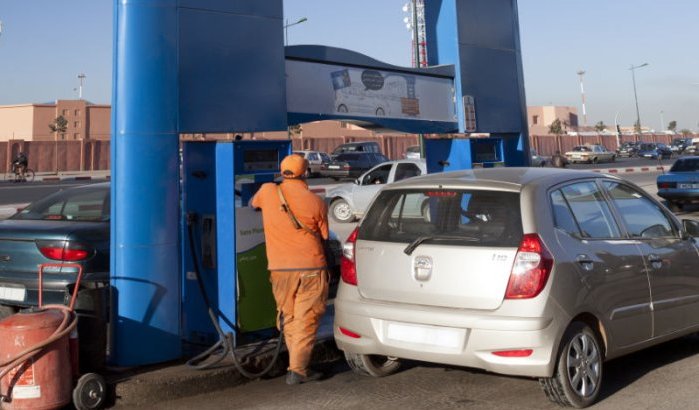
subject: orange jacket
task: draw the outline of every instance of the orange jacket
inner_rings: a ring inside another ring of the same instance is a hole
[[[252,199],[251,205],[262,210],[262,216],[265,235],[269,271],[282,270],[314,270],[326,268],[326,263],[322,244],[319,238],[303,229],[296,229],[287,214],[281,208],[281,203],[277,189],[277,185],[273,183],[267,183],[262,186]],[[285,200],[297,219],[310,229],[320,234],[324,240],[328,238],[327,206],[323,200],[309,190],[307,184],[302,180],[287,179],[280,184]]]

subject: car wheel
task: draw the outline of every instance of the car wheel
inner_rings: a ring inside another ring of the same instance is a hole
[[[346,200],[340,198],[333,201],[331,205],[330,213],[333,219],[337,222],[344,223],[348,223],[354,221],[354,215],[351,208],[349,204]]]
[[[611,162],[615,162],[616,160],[616,155],[612,155],[611,160]]]
[[[344,113],[348,113],[348,109],[346,105],[344,104],[340,104],[337,108],[337,112]]]
[[[17,309],[13,307],[10,306],[0,305],[0,320],[10,316],[16,313]]]
[[[355,373],[366,376],[381,377],[390,375],[396,372],[400,367],[400,361],[396,358],[391,358],[386,356],[374,355],[364,355],[345,352],[344,354],[347,362],[350,367]]]
[[[383,108],[379,107],[380,108],[377,108],[375,112],[376,116],[381,117],[385,116],[385,112]]]
[[[555,371],[553,377],[540,379],[540,383],[547,397],[554,403],[567,407],[583,408],[592,405],[598,398],[602,381],[603,369],[603,356],[597,336],[590,327],[581,322],[574,322],[566,331],[562,340]]]
[[[681,212],[683,208],[683,204],[680,202],[672,201],[668,201],[668,208],[673,212]]]
[[[591,161],[592,164],[597,164],[598,162],[598,158],[596,157],[594,157]]]
[[[305,173],[305,178],[307,178],[307,179],[312,177],[313,173],[311,171],[310,167],[308,168],[307,169]]]

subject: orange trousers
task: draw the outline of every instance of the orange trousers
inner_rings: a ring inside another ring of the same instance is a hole
[[[305,376],[309,364],[321,317],[325,311],[328,292],[328,274],[326,270],[306,270],[302,271],[272,271],[270,277],[277,308],[277,324],[279,328],[279,315],[283,313],[283,331],[289,355],[289,370]]]

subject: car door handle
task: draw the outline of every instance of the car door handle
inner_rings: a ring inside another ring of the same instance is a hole
[[[587,256],[589,255],[581,254],[576,256],[576,260],[582,267],[584,270],[588,271],[592,271],[594,267],[594,262]]]
[[[654,254],[652,254],[648,256],[648,260],[652,267],[652,268],[656,269],[660,269],[662,267],[663,261],[660,257]]]

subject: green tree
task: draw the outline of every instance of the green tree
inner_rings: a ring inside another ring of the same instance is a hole
[[[668,127],[667,129],[671,131],[675,132],[677,127],[677,121],[673,121],[675,120],[669,122]]]
[[[607,129],[607,127],[604,123],[603,121],[599,121],[595,126],[595,130],[598,132],[601,132]]]
[[[51,132],[55,133],[54,156],[55,169],[56,175],[58,172],[58,135],[61,134],[63,138],[65,133],[67,129],[68,122],[61,114],[56,118],[48,125],[51,131]]]
[[[559,136],[564,133],[563,127],[561,122],[560,119],[555,119],[551,124],[549,127],[549,133],[552,134]]]
[[[680,134],[681,134],[686,137],[686,136],[691,135],[692,135],[692,131],[688,129],[682,129],[681,131],[680,129]]]

